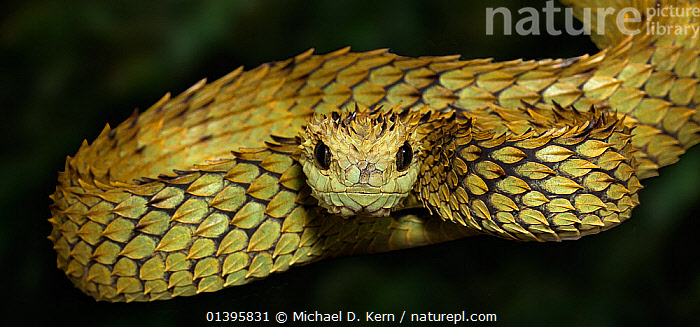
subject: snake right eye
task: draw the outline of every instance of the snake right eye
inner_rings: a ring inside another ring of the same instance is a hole
[[[405,171],[409,166],[412,160],[413,156],[413,151],[408,142],[405,142],[399,149],[397,153],[396,163],[398,171]]]
[[[331,158],[331,154],[329,148],[320,140],[316,145],[314,151],[314,155],[317,162],[322,169],[325,170],[329,169],[330,165]]]

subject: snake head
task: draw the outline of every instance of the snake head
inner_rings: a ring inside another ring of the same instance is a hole
[[[416,131],[418,120],[406,110],[395,108],[385,111],[380,108],[372,110],[363,109],[356,107],[342,112],[334,112],[327,116],[319,114],[314,115],[300,134],[301,139],[299,161],[307,178],[307,182],[319,204],[331,213],[346,217],[358,215],[371,216],[388,216],[391,211],[402,207],[402,203],[412,190],[417,179],[420,169],[418,154],[423,150]]]

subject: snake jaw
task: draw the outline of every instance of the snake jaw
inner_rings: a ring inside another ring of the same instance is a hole
[[[396,108],[383,112],[380,107],[370,111],[357,108],[340,113],[334,113],[329,116],[317,115],[310,119],[307,126],[301,134],[301,139],[299,160],[307,177],[307,182],[320,205],[331,213],[346,217],[357,215],[383,217],[402,206],[402,202],[411,192],[417,179],[420,166],[419,161],[415,159],[422,150],[416,130],[417,122],[408,112],[401,111]],[[318,145],[326,146],[330,158],[327,164],[319,160]],[[397,168],[402,157],[397,154],[404,149],[402,154],[413,159],[402,169]]]

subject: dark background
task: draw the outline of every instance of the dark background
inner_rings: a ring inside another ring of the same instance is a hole
[[[251,284],[193,297],[153,303],[98,303],[79,292],[55,266],[55,253],[49,240],[49,196],[55,189],[57,172],[63,168],[66,155],[74,155],[84,138],[92,141],[107,123],[114,127],[129,116],[135,107],[146,109],[168,91],[178,94],[203,77],[213,80],[244,64],[248,70],[264,62],[286,59],[313,47],[322,54],[350,44],[356,52],[384,48],[405,56],[461,54],[465,59],[491,57],[499,60],[568,57],[598,51],[586,36],[517,36],[485,35],[485,7],[507,6],[513,14],[524,5],[542,9],[543,1],[308,1],[199,1],[7,1],[0,3],[0,140],[0,253],[2,296],[12,304],[2,306],[2,319],[21,318],[27,325],[38,321],[54,325],[201,325],[207,311],[268,311],[272,319],[277,311],[353,311],[364,318],[364,311],[396,314],[438,312],[496,313],[501,325],[617,326],[622,325],[697,325],[700,318],[700,276],[698,247],[700,184],[700,146],[693,149],[676,165],[662,169],[660,177],[647,180],[631,220],[610,231],[573,242],[537,244],[509,242],[485,236],[385,254],[331,260],[299,268]],[[556,26],[563,30],[563,14],[557,14]]]

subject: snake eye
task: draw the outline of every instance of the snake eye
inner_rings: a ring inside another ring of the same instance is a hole
[[[315,158],[317,162],[324,171],[330,168],[331,154],[329,148],[320,140],[316,145],[314,151]]]
[[[408,143],[409,142],[405,142],[399,149],[397,153],[396,163],[398,171],[403,171],[407,169],[412,161],[413,153],[412,149]]]

